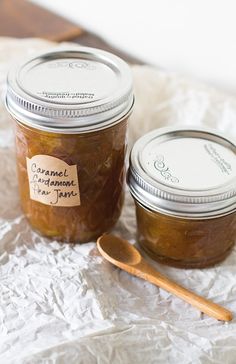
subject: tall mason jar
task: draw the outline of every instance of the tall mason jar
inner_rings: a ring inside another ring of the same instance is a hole
[[[124,195],[124,186],[127,121],[134,103],[131,71],[126,63],[117,56],[94,48],[80,47],[73,49],[55,50],[27,61],[10,71],[8,78],[8,86],[5,104],[15,121],[16,149],[20,196],[22,208],[32,227],[45,236],[68,242],[83,243],[96,238],[103,233],[111,229],[118,219],[121,212]]]

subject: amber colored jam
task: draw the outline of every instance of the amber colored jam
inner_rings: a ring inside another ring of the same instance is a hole
[[[232,248],[236,239],[236,212],[221,217],[206,219],[188,219],[170,216],[157,212],[150,211],[136,202],[136,211],[138,230],[138,240],[143,249],[154,259],[162,263],[177,267],[190,268],[202,268],[211,266],[221,261],[228,255]]]
[[[126,147],[126,137],[127,117],[112,126],[103,130],[78,134],[61,134],[41,131],[21,124],[20,122],[16,122],[16,144],[20,197],[23,210],[32,226],[43,235],[67,242],[87,242],[107,231],[115,224],[120,215],[124,196],[123,184],[125,171],[124,166]],[[69,207],[55,206],[50,206],[31,199],[29,191],[29,182],[27,172],[26,157],[31,158],[36,155],[47,155],[55,157],[64,161],[70,165],[77,165],[81,205]]]

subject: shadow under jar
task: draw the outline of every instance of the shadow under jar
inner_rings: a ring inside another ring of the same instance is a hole
[[[131,193],[135,201],[138,231],[138,241],[144,250],[154,259],[162,263],[177,267],[188,268],[201,268],[211,266],[223,260],[231,251],[236,239],[236,146],[235,142],[213,130],[190,128],[162,128],[151,132],[140,138],[135,144],[131,152],[129,169],[127,178]]]
[[[58,50],[44,54],[26,62],[9,73],[6,103],[8,109],[15,120],[16,146],[20,197],[23,210],[31,225],[43,235],[63,241],[83,243],[95,239],[103,233],[111,229],[118,219],[121,212],[124,195],[124,186],[126,142],[126,131],[128,118],[133,106],[132,76],[128,65],[121,59],[109,53],[96,49],[84,47],[79,47],[72,50]]]

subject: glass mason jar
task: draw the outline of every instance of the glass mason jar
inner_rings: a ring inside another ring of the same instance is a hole
[[[151,132],[140,138],[135,144],[131,152],[128,176],[128,182],[131,193],[135,201],[138,231],[138,241],[143,249],[154,259],[160,262],[177,267],[190,268],[201,268],[213,265],[223,260],[231,251],[236,239],[236,146],[235,142],[213,130],[189,128],[162,128]]]
[[[109,53],[93,48],[80,47],[70,50],[58,50],[43,54],[23,64],[9,73],[6,101],[7,108],[15,120],[17,165],[18,169],[20,198],[23,210],[32,227],[46,236],[68,242],[87,242],[107,231],[116,223],[121,211],[124,195],[123,185],[125,170],[124,164],[126,148],[126,131],[128,118],[133,106],[132,76],[128,65],[121,59]]]

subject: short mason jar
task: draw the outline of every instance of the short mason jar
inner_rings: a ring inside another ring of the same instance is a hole
[[[236,239],[236,146],[235,141],[213,130],[190,128],[161,128],[145,135],[136,142],[131,152],[129,169],[127,179],[130,191],[135,201],[138,231],[138,241],[143,249],[154,259],[162,263],[177,267],[188,268],[201,268],[211,266],[221,261],[229,254],[233,247]]]
[[[131,71],[124,61],[112,54],[96,49],[83,47],[72,49],[55,50],[32,59],[11,70],[8,76],[8,86],[6,98],[6,106],[15,120],[16,148],[20,197],[23,210],[32,227],[44,235],[62,241],[84,243],[96,238],[103,233],[111,229],[118,219],[121,212],[124,196],[125,157],[127,140],[126,135],[127,122],[134,103]]]

